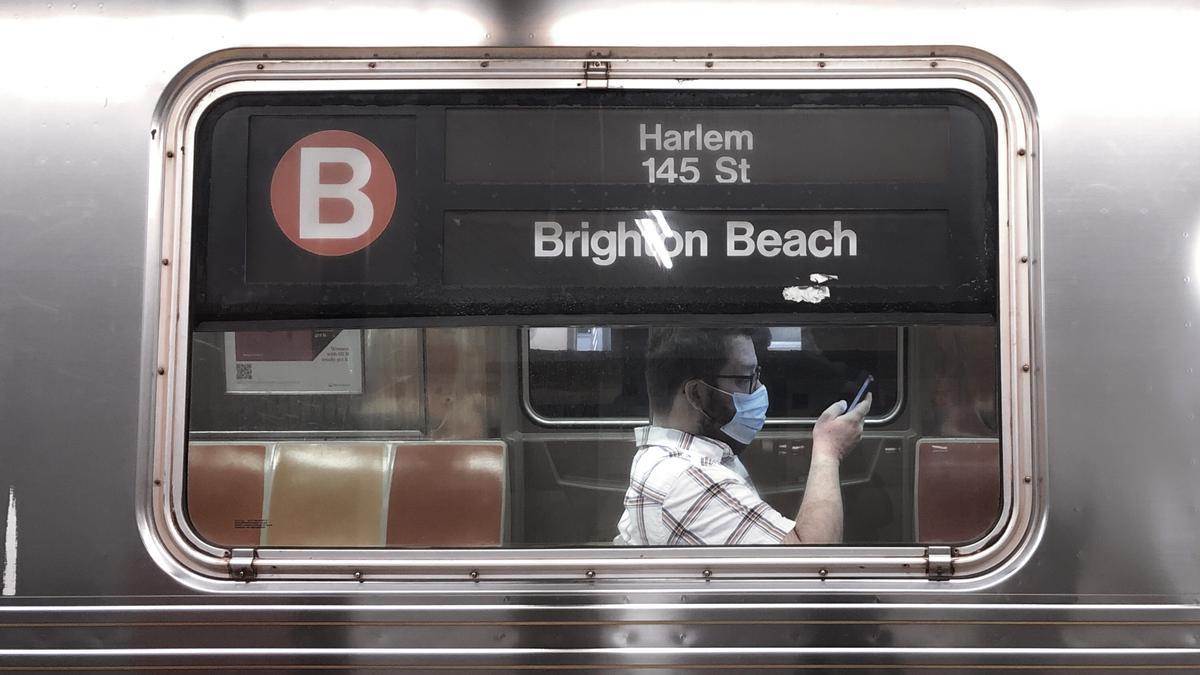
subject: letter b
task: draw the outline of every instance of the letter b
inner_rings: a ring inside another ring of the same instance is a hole
[[[299,238],[304,239],[351,239],[365,234],[369,229],[374,217],[374,206],[362,189],[368,182],[371,176],[371,163],[366,154],[356,148],[307,147],[300,150],[299,221]],[[350,217],[342,222],[322,222],[320,210],[321,202],[326,199],[342,199],[348,201],[352,208]],[[328,164],[341,164],[349,166],[351,170],[350,180],[343,183],[323,183],[320,176],[321,166]]]

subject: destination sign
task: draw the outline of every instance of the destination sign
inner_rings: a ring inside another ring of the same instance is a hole
[[[501,315],[871,313],[882,323],[894,312],[993,316],[996,308],[997,249],[995,131],[984,108],[964,94],[947,92],[757,92],[493,91],[266,93],[232,95],[213,105],[198,126],[194,191],[192,314],[200,322],[311,321]]]
[[[780,295],[785,287],[810,285],[812,274],[826,277],[830,289],[885,285],[924,286],[955,285],[971,278],[974,260],[956,260],[950,241],[945,211],[751,212],[694,212],[645,210],[613,212],[451,212],[446,215],[444,281],[447,285],[520,287],[543,286],[624,288],[641,287],[774,287]],[[937,265],[915,264],[923,260],[939,260]]]
[[[970,113],[945,107],[879,110],[812,108],[742,110],[682,109],[583,109],[549,110],[478,109],[448,111],[446,119],[447,148],[446,179],[452,182],[510,183],[619,183],[661,185],[724,185],[892,181],[915,182],[943,179],[951,167],[949,124],[951,116]]]

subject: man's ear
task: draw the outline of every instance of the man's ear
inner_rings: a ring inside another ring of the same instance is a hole
[[[691,408],[707,417],[708,415],[705,409],[705,405],[707,402],[707,391],[703,384],[700,380],[693,379],[684,383],[682,387],[685,398]]]

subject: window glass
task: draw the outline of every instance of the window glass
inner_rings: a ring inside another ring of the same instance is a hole
[[[232,332],[198,330],[193,336],[186,505],[190,520],[201,537],[225,546],[508,547],[551,546],[614,546],[630,486],[637,422],[610,424],[615,416],[648,417],[646,349],[652,326],[596,325],[583,327],[484,327]],[[771,402],[767,425],[737,457],[753,490],[781,517],[794,520],[804,494],[812,451],[812,419],[835,400],[852,398],[864,374],[875,374],[873,414],[879,419],[841,463],[840,483],[845,512],[844,543],[881,544],[967,540],[981,535],[999,515],[999,462],[995,327],[985,326],[769,326],[755,352]],[[536,410],[570,413],[573,425],[540,421],[519,404],[526,388]]]

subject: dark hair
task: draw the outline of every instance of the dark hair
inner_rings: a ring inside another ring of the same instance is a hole
[[[651,329],[647,343],[646,362],[646,380],[651,412],[664,413],[670,410],[677,391],[687,381],[693,379],[712,380],[728,362],[731,341],[738,336],[744,336],[754,341],[756,350],[763,350],[769,340],[768,330],[741,327],[705,328],[695,327],[663,327]]]

